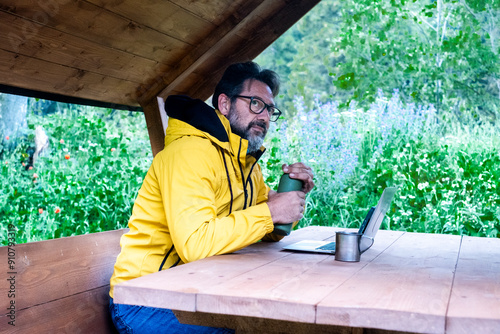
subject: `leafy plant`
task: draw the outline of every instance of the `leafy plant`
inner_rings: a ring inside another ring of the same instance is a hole
[[[16,149],[3,159],[0,169],[0,182],[2,189],[0,196],[0,227],[3,239],[7,234],[5,230],[10,223],[16,227],[18,243],[89,233],[125,227],[130,216],[133,202],[152,159],[148,138],[146,129],[142,115],[87,107],[65,109],[62,114],[53,114],[43,117],[30,113],[28,119],[29,126],[27,138]],[[29,169],[29,156],[27,152],[34,141],[35,129],[38,125],[44,129],[49,139],[49,148],[35,162],[34,166]]]
[[[378,0],[342,1],[326,0],[321,2],[300,21],[282,36],[257,59],[265,67],[275,68],[283,79],[282,95],[284,108],[288,114],[294,115],[296,111],[292,102],[294,96],[303,96],[307,108],[314,108],[314,96],[318,95],[321,102],[336,100],[340,109],[349,109],[350,104],[355,102],[367,110],[376,100],[379,88],[387,95],[396,87],[404,101],[434,105],[438,113],[452,111],[460,121],[469,114],[492,118],[496,117],[500,107],[500,40],[499,36],[500,3],[496,0],[468,0],[464,1],[448,0]]]
[[[331,225],[345,227],[358,227],[371,206],[375,205],[384,188],[388,186],[398,186],[398,192],[385,221],[385,228],[417,232],[459,234],[498,237],[500,228],[500,174],[495,167],[500,163],[498,151],[499,140],[496,134],[500,124],[487,123],[482,125],[463,126],[458,121],[446,123],[442,122],[433,107],[426,108],[402,103],[398,91],[394,92],[392,98],[387,100],[379,90],[376,101],[367,112],[351,107],[350,111],[341,111],[335,103],[317,103],[315,109],[307,111],[301,99],[296,100],[298,117],[284,122],[272,132],[274,136],[267,143],[272,153],[269,160],[287,162],[304,161],[314,168],[316,188],[307,197],[306,213],[298,227],[310,225]],[[270,180],[275,180],[281,171],[268,163],[264,172]]]

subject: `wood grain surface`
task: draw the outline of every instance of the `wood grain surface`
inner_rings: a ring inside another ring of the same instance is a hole
[[[472,333],[481,328],[481,333],[494,333],[498,331],[500,318],[500,263],[497,259],[500,254],[499,239],[473,238],[447,235],[379,231],[373,246],[361,256],[361,262],[337,262],[332,255],[287,252],[282,250],[283,245],[305,239],[322,240],[334,237],[335,228],[308,227],[294,232],[278,243],[257,243],[233,254],[212,257],[120,284],[115,289],[115,302],[170,308],[181,312],[178,316],[190,323],[208,323],[210,319],[217,319],[218,323],[230,323],[242,332],[269,329],[270,324],[284,322],[295,328],[324,329],[331,325],[332,332],[350,330],[365,333],[391,332],[434,333]]]

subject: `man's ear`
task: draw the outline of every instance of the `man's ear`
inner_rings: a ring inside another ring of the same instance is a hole
[[[228,116],[231,105],[231,99],[226,95],[222,93],[222,94],[219,95],[218,100],[218,108],[221,113],[225,116],[227,117]]]

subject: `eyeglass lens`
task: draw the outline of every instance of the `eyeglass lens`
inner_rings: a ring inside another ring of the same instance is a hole
[[[252,112],[259,114],[265,109],[267,109],[269,116],[271,121],[276,121],[279,117],[281,113],[278,110],[278,109],[272,106],[268,105],[264,102],[258,98],[254,97],[252,97],[250,103],[250,108]]]

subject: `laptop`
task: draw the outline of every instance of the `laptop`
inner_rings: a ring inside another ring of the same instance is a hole
[[[384,189],[381,197],[376,207],[371,207],[358,231],[362,236],[360,243],[360,252],[362,253],[369,249],[373,245],[375,236],[378,231],[394,197],[397,187],[389,187]],[[304,240],[299,242],[284,246],[283,249],[291,251],[309,252],[331,254],[335,254],[335,242],[329,241]]]

